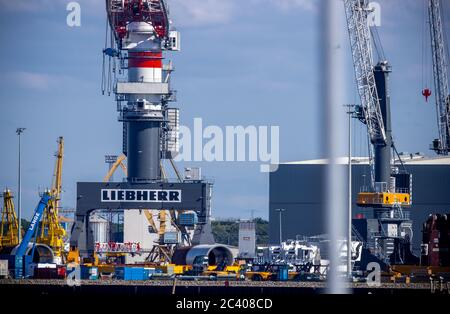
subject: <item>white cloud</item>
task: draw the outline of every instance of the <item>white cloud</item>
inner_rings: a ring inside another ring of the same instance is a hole
[[[52,11],[56,9],[61,8],[65,9],[68,3],[73,1],[77,2],[81,5],[82,11],[89,13],[96,13],[100,8],[102,13],[104,12],[105,2],[104,0],[13,0],[15,1],[7,0],[0,0],[0,8],[5,11],[28,12],[35,12]]]
[[[251,11],[251,6],[272,6],[284,12],[297,9],[311,11],[315,11],[318,0],[166,0],[169,6],[171,13],[171,18],[176,21],[176,25],[183,26],[199,26],[221,24],[225,24],[231,21],[233,16],[245,14],[245,10]],[[95,15],[105,15],[105,0],[0,0],[0,9],[5,11],[26,12],[40,12],[60,10],[65,9],[68,3],[72,1],[78,2],[81,6],[82,14]]]
[[[55,79],[51,76],[47,74],[28,72],[22,71],[18,71],[10,74],[11,80],[16,84],[22,87],[38,90],[46,90],[50,88],[50,86]]]
[[[43,73],[24,71],[14,71],[12,72],[5,72],[0,75],[0,81],[4,84],[12,84],[12,86],[27,89],[38,91],[47,91],[51,89],[58,88],[67,88],[76,84],[81,84],[82,82],[72,77],[64,75],[60,75]]]
[[[289,10],[296,9],[300,9],[310,11],[315,11],[318,3],[320,1],[314,0],[268,0],[271,2],[279,8],[286,11]]]
[[[57,5],[63,3],[64,0],[17,0],[13,1],[7,0],[0,0],[0,6],[3,10],[14,11],[28,11],[30,12],[46,10],[54,8]]]
[[[223,24],[232,20],[233,16],[239,14],[240,15],[245,14],[245,11],[238,11],[242,8],[250,11],[252,6],[273,6],[283,12],[297,9],[309,11],[315,11],[317,6],[318,0],[168,0],[172,18],[175,20],[177,25],[184,26],[199,26],[215,24]],[[245,4],[251,4],[243,6],[242,1],[249,1]]]
[[[177,21],[176,24],[182,26],[196,26],[208,24],[222,24],[228,22],[232,17],[235,11],[237,2],[234,0],[169,0],[168,3],[172,18]]]

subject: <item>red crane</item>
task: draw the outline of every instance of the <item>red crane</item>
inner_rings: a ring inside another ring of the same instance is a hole
[[[132,22],[145,22],[152,25],[158,38],[165,41],[169,36],[169,22],[166,5],[164,0],[106,0],[106,5],[108,13],[109,21],[117,39],[123,39],[127,34],[127,25]]]

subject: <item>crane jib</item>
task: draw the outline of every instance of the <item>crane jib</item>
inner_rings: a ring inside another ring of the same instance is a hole
[[[25,253],[29,243],[31,240],[38,226],[44,210],[51,198],[49,194],[44,194],[35,210],[35,212],[31,221],[30,225],[25,234],[23,239],[18,248],[16,252],[16,256],[24,256]]]
[[[145,22],[152,25],[158,38],[163,39],[167,39],[169,34],[169,21],[167,13],[167,7],[164,0],[107,0],[107,8],[108,16],[112,30],[114,31],[116,38],[121,39],[127,35],[127,25],[132,22]]]

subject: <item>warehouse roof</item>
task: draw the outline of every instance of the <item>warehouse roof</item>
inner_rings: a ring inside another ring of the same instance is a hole
[[[405,164],[416,165],[450,165],[450,157],[428,157],[418,153],[414,154],[404,153],[400,153],[401,159]],[[282,164],[308,165],[321,164],[326,164],[327,160],[325,159],[317,159],[315,160],[296,161],[281,163]],[[368,157],[352,157],[352,164],[368,164],[369,160]],[[343,157],[338,158],[338,164],[348,164],[348,157]],[[395,163],[398,164],[399,162],[398,158],[396,158]]]

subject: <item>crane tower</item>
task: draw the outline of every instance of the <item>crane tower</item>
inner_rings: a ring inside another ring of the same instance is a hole
[[[180,36],[178,32],[171,29],[166,2],[162,0],[106,0],[107,17],[113,38],[111,43],[112,47],[105,48],[104,55],[118,62],[121,72],[126,75],[115,80],[113,89],[119,114],[119,121],[123,123],[123,151],[127,158],[128,173],[126,182],[78,183],[77,189],[78,197],[76,218],[71,239],[72,251],[78,250],[89,255],[93,252],[92,232],[89,226],[89,214],[95,209],[114,210],[148,209],[178,211],[192,210],[197,213],[199,222],[194,233],[192,244],[214,244],[210,223],[212,184],[201,179],[195,180],[179,180],[172,182],[162,175],[162,159],[172,160],[178,153],[179,114],[178,108],[169,107],[169,103],[175,101],[175,92],[171,86],[172,62],[164,63],[165,51],[180,51]]]
[[[366,245],[379,260],[386,264],[407,262],[410,257],[411,222],[407,214],[402,208],[411,206],[412,179],[410,174],[404,169],[393,167],[392,158],[392,152],[395,148],[392,136],[391,109],[389,86],[389,76],[392,68],[387,60],[381,60],[375,65],[373,61],[372,38],[371,30],[368,21],[368,16],[372,11],[367,0],[345,0],[344,2],[356,83],[361,103],[357,108],[354,116],[366,125],[370,143],[369,156],[371,172],[371,181],[369,187],[362,187],[357,200],[358,206],[372,209],[371,228],[367,234]]]

